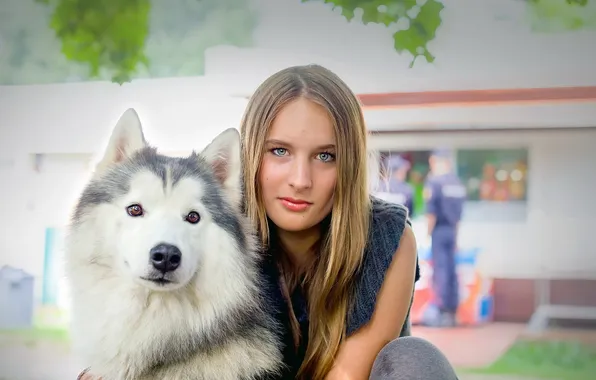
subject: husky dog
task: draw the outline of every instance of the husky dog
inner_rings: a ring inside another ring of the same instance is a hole
[[[258,264],[258,246],[254,233],[242,212],[240,140],[237,130],[228,129],[215,138],[201,153],[182,158],[162,156],[146,143],[139,118],[134,110],[129,109],[120,118],[108,142],[108,146],[93,175],[76,204],[66,240],[66,276],[71,290],[73,348],[90,367],[90,372],[107,380],[218,380],[259,379],[274,375],[281,369],[282,355],[276,328],[266,307]]]

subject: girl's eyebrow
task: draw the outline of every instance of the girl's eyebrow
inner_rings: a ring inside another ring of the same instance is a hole
[[[267,141],[266,139],[266,144],[269,145],[278,145],[288,146],[292,145],[288,143],[281,140],[275,139],[268,139]]]
[[[266,145],[270,145],[271,146],[273,145],[278,146],[291,147],[292,145],[293,144],[277,139],[269,139],[267,140],[266,141]],[[327,144],[321,145],[316,147],[316,150],[328,150],[335,149],[336,145],[332,143],[331,144]]]

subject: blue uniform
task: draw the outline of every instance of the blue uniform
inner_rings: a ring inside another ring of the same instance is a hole
[[[437,176],[430,176],[427,180],[425,185],[426,213],[434,215],[436,219],[436,223],[432,232],[432,245],[431,249],[433,265],[433,287],[437,298],[439,310],[443,312],[455,314],[459,303],[458,288],[458,281],[456,273],[455,257],[456,241],[456,227],[461,218],[466,195],[466,189],[456,175],[451,173]]]
[[[399,156],[389,157],[387,163],[387,167],[390,177],[388,181],[380,184],[377,195],[386,201],[406,206],[410,217],[413,213],[413,198],[414,192],[412,186],[406,182],[398,179],[391,175],[394,171],[401,169],[409,170],[410,163],[406,160]]]

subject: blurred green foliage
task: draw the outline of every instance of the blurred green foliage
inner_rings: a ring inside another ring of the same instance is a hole
[[[95,79],[124,83],[136,78],[190,76],[202,75],[204,71],[204,53],[207,48],[219,45],[252,46],[252,37],[258,17],[250,4],[250,0],[10,0],[0,0],[0,84],[54,83]]]
[[[112,80],[119,83],[130,80],[131,73],[135,72],[139,63],[148,66],[148,60],[145,51],[145,45],[149,30],[149,14],[151,7],[150,0],[130,0],[126,1],[116,0],[39,0],[55,7],[51,18],[50,25],[62,43],[62,51],[67,58],[75,62],[89,64],[90,77],[98,77],[102,68],[112,74]]]
[[[596,0],[528,0],[532,3],[529,7],[528,18],[533,31],[541,33],[553,33],[570,31],[589,30],[596,30]]]

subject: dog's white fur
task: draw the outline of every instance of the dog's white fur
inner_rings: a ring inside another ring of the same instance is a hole
[[[275,371],[280,367],[281,355],[276,336],[272,331],[257,324],[252,334],[231,337],[213,349],[195,349],[190,353],[179,347],[172,346],[172,342],[189,342],[209,331],[217,331],[219,324],[240,306],[247,305],[259,309],[257,268],[243,263],[257,261],[256,239],[240,209],[241,185],[240,139],[237,130],[229,129],[220,134],[200,155],[216,170],[223,169],[217,177],[228,205],[238,219],[249,247],[243,253],[230,233],[214,222],[208,208],[200,200],[208,185],[192,178],[185,178],[173,185],[168,171],[165,189],[163,181],[149,170],[134,172],[127,192],[111,202],[94,205],[83,209],[70,225],[66,243],[66,273],[72,296],[72,333],[74,349],[90,367],[90,372],[107,380],[182,380],[205,379],[223,380],[252,379],[264,371]],[[136,112],[128,109],[117,123],[104,154],[97,166],[91,181],[97,184],[108,180],[109,173],[127,165],[127,160],[147,145]],[[160,241],[175,245],[182,251],[183,259],[170,284],[159,285],[140,279],[151,272],[147,252]],[[127,205],[141,202],[148,212],[141,218],[133,218],[126,213]],[[182,221],[182,213],[191,208],[201,215],[201,221],[195,225]],[[160,356],[173,357],[172,351],[180,350],[180,359],[151,368]]]

